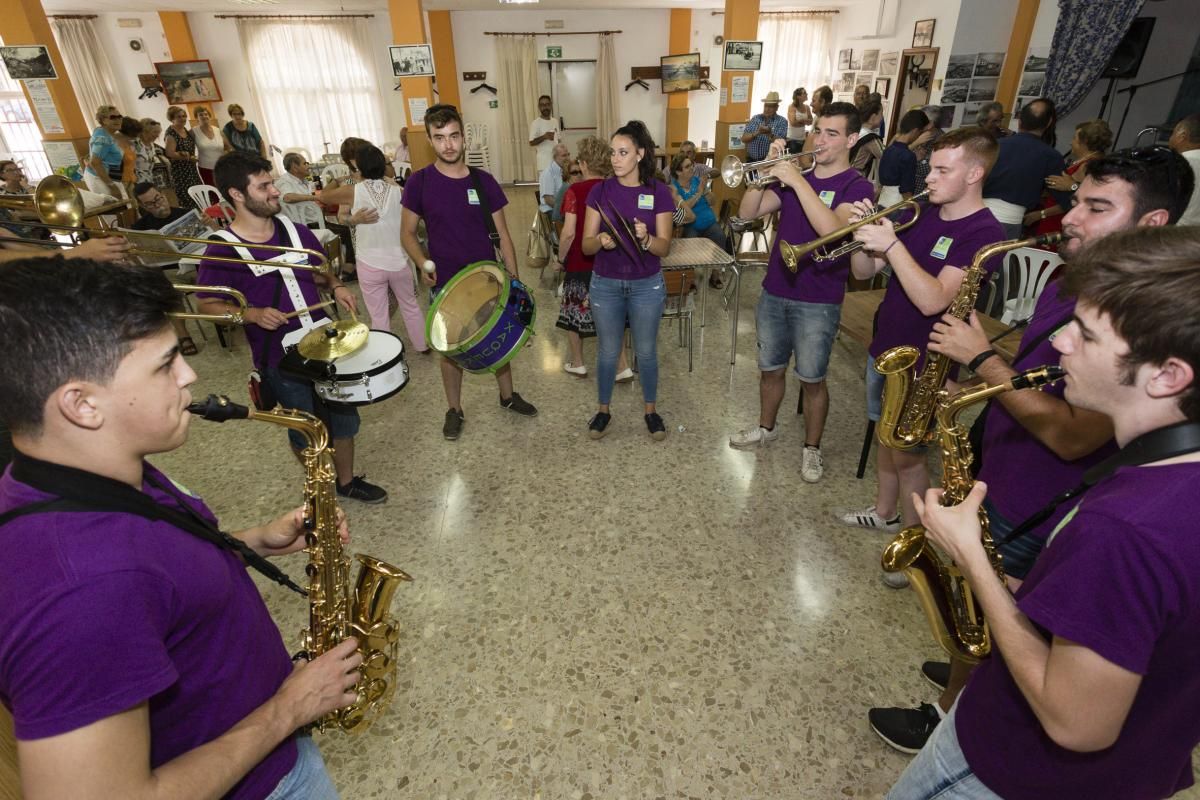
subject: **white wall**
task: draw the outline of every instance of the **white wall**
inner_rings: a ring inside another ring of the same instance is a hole
[[[100,13],[96,21],[96,30],[114,73],[120,97],[116,101],[124,114],[137,118],[150,117],[158,120],[166,127],[165,112],[168,105],[162,94],[155,98],[137,99],[142,91],[136,75],[156,72],[154,61],[171,61],[162,27],[157,14],[153,12]],[[137,19],[143,24],[137,28],[118,27],[118,19]],[[130,39],[140,39],[144,45],[142,51],[137,52],[129,48]],[[85,110],[85,115],[90,121],[95,109]]]
[[[719,115],[719,90],[722,78],[723,47],[713,44],[714,36],[723,35],[725,16],[712,14],[710,9],[693,9],[692,17],[691,52],[700,52],[701,65],[710,68],[709,81],[719,89],[715,91],[700,90],[689,93],[689,119],[688,138],[700,146],[706,139],[712,147],[715,142],[716,121]],[[755,83],[752,89],[757,92],[759,88]]]

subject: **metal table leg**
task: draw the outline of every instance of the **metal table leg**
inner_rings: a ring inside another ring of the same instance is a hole
[[[734,274],[735,287],[734,288],[734,301],[731,315],[731,356],[730,365],[736,364],[736,353],[739,313],[740,309],[740,289],[741,267],[739,263],[735,260],[730,266]]]

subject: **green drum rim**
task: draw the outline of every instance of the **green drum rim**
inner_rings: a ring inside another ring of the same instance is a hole
[[[438,293],[430,307],[426,320],[426,340],[432,347],[432,326],[442,303],[453,288],[476,270],[485,266],[494,266],[507,277],[507,271],[496,261],[484,260],[471,263],[461,269]],[[448,356],[462,353],[474,346],[481,340],[485,331],[490,331],[506,308],[510,286],[507,279],[501,281],[502,291],[496,305],[486,323],[482,326],[464,342],[459,344],[455,348],[437,352]]]

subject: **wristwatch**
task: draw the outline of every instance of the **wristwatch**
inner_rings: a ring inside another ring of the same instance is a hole
[[[1080,185],[1079,183],[1072,183],[1070,187],[1070,192],[1074,192],[1078,190]]]

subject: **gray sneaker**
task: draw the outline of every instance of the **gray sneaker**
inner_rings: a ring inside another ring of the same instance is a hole
[[[461,411],[454,409],[450,409],[446,412],[443,430],[444,439],[452,441],[457,440],[460,436],[463,428],[465,417]]]

